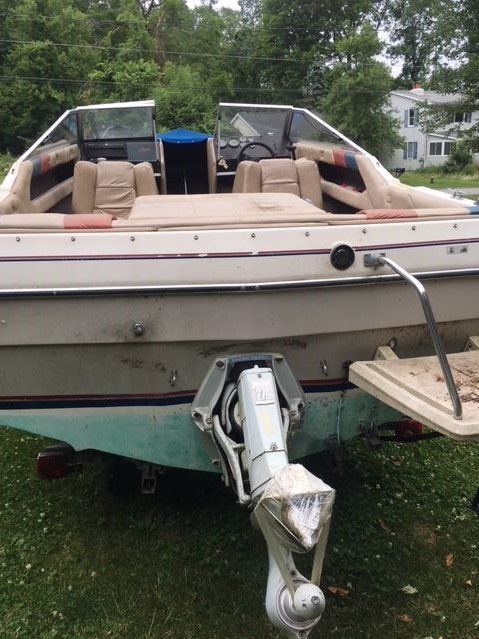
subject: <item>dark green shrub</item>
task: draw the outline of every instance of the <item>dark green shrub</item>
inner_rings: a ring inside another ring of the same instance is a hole
[[[470,149],[463,144],[458,143],[454,144],[449,158],[443,167],[444,173],[457,173],[466,172],[470,175],[470,171],[474,172],[474,167],[472,161],[472,155]]]

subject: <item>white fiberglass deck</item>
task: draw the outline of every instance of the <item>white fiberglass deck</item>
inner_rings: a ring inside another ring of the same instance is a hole
[[[448,355],[448,359],[462,404],[463,410],[463,419],[455,419],[451,402],[437,356],[402,359],[391,359],[356,362],[350,366],[349,380],[365,391],[397,410],[419,421],[430,428],[457,440],[479,440],[479,349]]]

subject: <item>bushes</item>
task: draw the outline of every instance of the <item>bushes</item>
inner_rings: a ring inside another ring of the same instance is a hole
[[[449,174],[454,173],[464,173],[468,175],[474,174],[475,170],[473,163],[472,155],[470,149],[465,144],[457,143],[453,145],[449,158],[442,168],[444,172]]]

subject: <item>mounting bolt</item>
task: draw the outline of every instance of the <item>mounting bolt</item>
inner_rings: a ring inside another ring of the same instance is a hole
[[[141,323],[137,322],[138,323],[135,323],[133,328],[135,336],[140,337],[144,334],[144,327]]]
[[[225,365],[223,360],[217,360],[216,362],[216,366],[219,368],[223,368],[224,366]]]

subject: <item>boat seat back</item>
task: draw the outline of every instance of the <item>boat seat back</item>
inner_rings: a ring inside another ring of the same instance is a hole
[[[318,167],[314,161],[303,159],[295,160],[285,158],[281,159],[274,159],[262,160],[258,162],[245,161],[238,164],[232,193],[278,192],[292,193],[312,203],[320,209],[322,204],[321,182]]]
[[[73,186],[73,166],[79,156],[79,147],[74,144],[37,153],[37,149],[28,159],[19,162],[15,169],[16,175],[8,196],[0,202],[0,214],[45,212],[53,208],[70,196]]]
[[[85,161],[78,161],[75,166],[72,202],[72,213],[106,213],[116,217],[128,217],[137,196],[158,194],[155,178],[151,164],[146,162],[135,165],[129,162],[117,161],[102,161],[97,164]]]
[[[214,142],[213,138],[208,138],[207,143],[207,163],[208,175],[209,193],[217,193],[217,172],[216,155]]]

